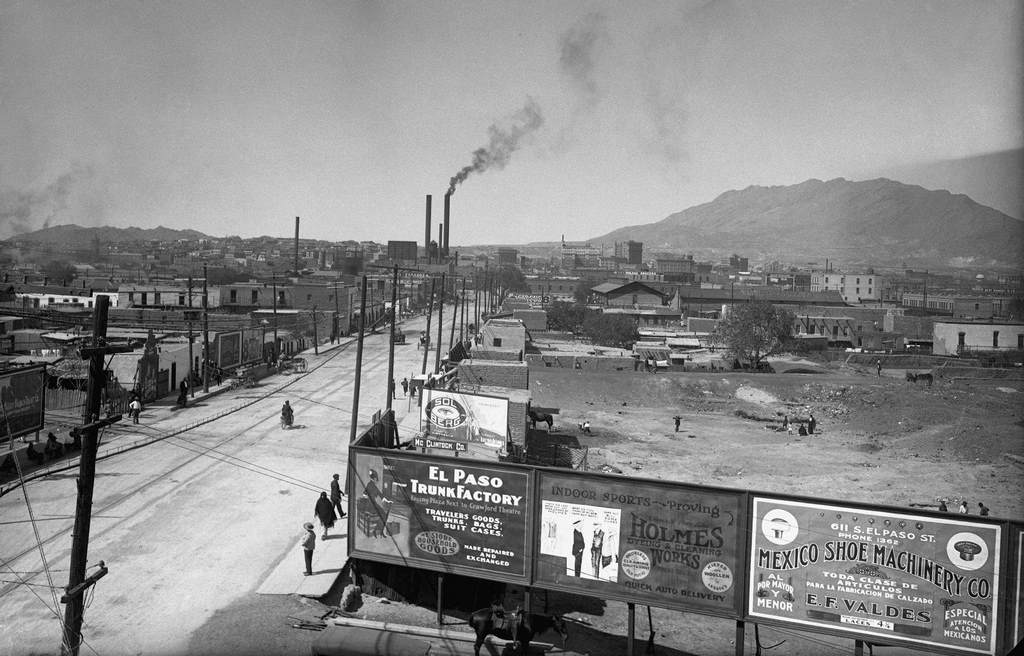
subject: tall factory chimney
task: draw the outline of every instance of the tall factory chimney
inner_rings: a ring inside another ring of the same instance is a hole
[[[450,219],[450,204],[451,190],[445,194],[444,201],[444,210],[443,253],[444,257],[447,257],[449,253],[449,241]]]
[[[429,248],[431,233],[432,196],[428,193],[426,197],[424,245],[428,265],[430,262],[430,252]]]
[[[300,217],[295,217],[295,233],[294,256],[294,263],[295,275],[299,276],[299,239],[300,221]]]

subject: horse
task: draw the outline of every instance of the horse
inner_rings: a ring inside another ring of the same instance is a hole
[[[560,616],[522,613],[518,611],[512,612],[505,612],[503,617],[496,614],[493,607],[478,610],[471,614],[468,623],[475,631],[474,656],[480,656],[480,648],[487,635],[491,634],[513,642],[513,652],[525,656],[528,652],[529,644],[533,637],[553,629],[562,636],[562,645],[563,651],[568,637],[568,631],[565,620]]]
[[[531,423],[531,428],[535,429],[538,421],[547,423],[549,433],[552,429],[553,425],[553,415],[530,409],[528,413]]]

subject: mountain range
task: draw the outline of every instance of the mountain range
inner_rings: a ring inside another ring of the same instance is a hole
[[[141,228],[135,227],[121,228],[108,226],[94,227],[85,227],[73,224],[66,224],[43,228],[30,232],[16,235],[10,239],[56,245],[65,245],[71,248],[88,248],[95,237],[105,244],[142,241],[162,241],[214,239],[208,235],[191,229],[180,230],[159,226],[155,228]]]
[[[839,178],[827,181],[813,179],[791,186],[752,187],[723,193],[714,200],[670,215],[659,222],[624,227],[588,240],[592,243],[609,243],[630,240],[643,242],[645,254],[654,251],[672,251],[719,258],[737,252],[753,261],[776,260],[798,263],[828,258],[848,265],[1019,268],[1024,262],[1024,223],[992,208],[981,205],[965,195],[927,189],[886,179],[855,181]]]

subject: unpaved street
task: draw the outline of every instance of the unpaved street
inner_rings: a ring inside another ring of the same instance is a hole
[[[353,341],[320,355],[306,354],[310,371],[307,375],[270,376],[259,387],[225,392],[178,411],[162,406],[147,407],[137,434],[168,433],[184,424],[257,400],[253,404],[193,430],[98,462],[89,556],[90,567],[102,559],[111,571],[91,593],[85,617],[83,654],[184,654],[191,634],[221,608],[252,594],[263,578],[283,558],[294,558],[296,573],[302,573],[302,556],[295,548],[303,522],[311,520],[314,503],[335,472],[345,475],[356,349]],[[55,603],[50,584],[58,598],[67,582],[77,469],[34,481],[0,499],[0,555],[0,654],[56,653],[60,644],[64,605]],[[372,412],[385,406],[388,349],[387,333],[366,337],[360,401],[360,427],[368,425]],[[395,379],[420,372],[422,354],[412,341],[395,347]],[[296,428],[285,432],[279,425],[280,406],[287,398],[295,409]],[[407,320],[404,329],[417,335],[425,323],[425,317]],[[395,408],[400,420],[409,407],[399,388]],[[103,439],[131,439],[130,426]],[[35,532],[51,576],[44,571]],[[36,521],[30,523],[26,495]]]

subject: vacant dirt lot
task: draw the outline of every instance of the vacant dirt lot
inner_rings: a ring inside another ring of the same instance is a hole
[[[792,361],[775,363],[780,371],[816,372],[767,374],[686,372],[652,373],[627,371],[603,373],[566,369],[531,370],[531,391],[536,405],[559,408],[554,432],[575,435],[589,450],[588,468],[620,471],[622,475],[900,506],[937,507],[939,498],[968,501],[973,514],[982,500],[996,516],[1024,517],[1024,424],[1021,417],[1022,380],[937,381],[933,388],[906,382],[903,369],[876,372],[843,365]],[[550,609],[576,620],[569,646],[575,652],[601,656],[625,654],[627,621],[625,604],[549,596]],[[669,656],[732,654],[735,624],[728,620],[653,609],[656,653]],[[853,641],[763,627],[759,630],[763,647],[786,641],[776,653],[803,655],[851,653]],[[434,618],[432,610],[399,604],[382,605],[369,598],[358,615],[373,619],[430,625]],[[818,424],[813,437],[781,430],[784,415],[803,423],[813,412]],[[637,654],[643,652],[649,634],[645,607],[637,607]],[[746,654],[755,652],[753,627],[746,627]],[[585,436],[577,427],[586,418],[594,434]],[[889,647],[887,654],[922,653]],[[675,415],[681,416],[679,433],[674,430]]]

